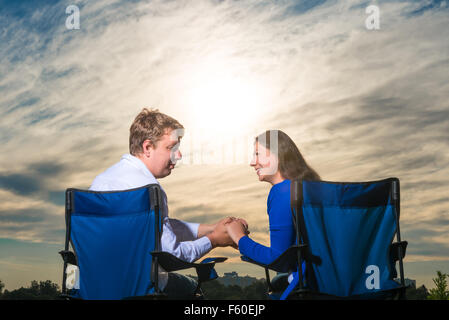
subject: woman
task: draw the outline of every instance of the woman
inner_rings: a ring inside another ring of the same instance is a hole
[[[272,185],[267,202],[267,210],[269,218],[270,242],[271,246],[267,247],[256,242],[248,237],[245,223],[234,220],[227,225],[228,233],[239,249],[240,253],[259,263],[270,264],[283,252],[295,243],[295,231],[291,213],[290,198],[290,180],[295,179],[320,180],[319,176],[306,162],[294,142],[283,132],[279,130],[269,130],[256,137],[254,157],[250,164],[256,171],[259,181],[265,181]],[[283,291],[288,285],[288,274],[283,273],[274,277],[272,283],[275,292]]]

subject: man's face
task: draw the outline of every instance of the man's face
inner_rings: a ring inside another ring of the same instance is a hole
[[[147,166],[152,173],[156,178],[162,178],[168,176],[171,172],[172,169],[174,169],[176,162],[182,158],[181,152],[179,150],[181,135],[176,131],[178,130],[167,129],[166,133],[161,138],[156,144],[156,146],[150,147],[150,153],[151,155],[147,164]]]

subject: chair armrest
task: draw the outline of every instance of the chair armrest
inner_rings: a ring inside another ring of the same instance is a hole
[[[263,264],[255,261],[245,256],[241,256],[241,260],[247,262],[257,265],[264,268],[272,270],[278,272],[287,272],[292,271],[297,269],[297,254],[298,250],[299,250],[304,258],[305,254],[306,245],[300,245],[298,246],[296,245],[289,248],[285,251],[277,258],[269,264]]]
[[[70,251],[63,250],[63,251],[58,252],[62,257],[64,262],[69,264],[76,265],[77,265],[77,262],[76,257],[74,253]]]
[[[200,264],[209,263],[213,262],[216,263],[221,263],[227,260],[227,258],[225,257],[209,257],[211,258],[206,258],[201,261]]]
[[[390,258],[392,262],[395,262],[399,260],[400,259],[398,250],[400,246],[401,248],[402,258],[404,258],[406,254],[406,250],[408,243],[407,241],[403,241],[399,242],[396,242],[391,244],[390,247]]]
[[[184,261],[169,253],[160,251],[154,251],[156,252],[151,252],[152,256],[158,258],[158,262],[166,271],[170,272],[192,268],[205,268],[212,265],[223,262],[228,259],[224,257],[207,258],[203,260],[199,263],[193,263]]]
[[[170,272],[187,269],[190,268],[194,267],[194,263],[190,263],[182,260],[166,252],[150,252],[153,257],[158,259],[158,262],[162,267],[165,271]]]
[[[264,268],[268,268],[269,265],[268,265],[261,263],[258,262],[253,260],[250,258],[246,256],[242,256],[240,257],[242,261],[250,263]]]
[[[201,263],[193,263],[184,261],[167,252],[157,251],[159,252],[151,252],[152,256],[158,258],[158,263],[165,271],[172,272],[191,268],[195,268],[197,273],[199,282],[203,282],[209,280],[215,279],[217,275],[214,269],[215,263],[219,263],[223,262],[228,259],[224,257],[208,258],[204,259]]]

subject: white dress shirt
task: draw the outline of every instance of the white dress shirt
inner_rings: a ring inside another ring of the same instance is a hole
[[[161,239],[161,247],[162,251],[168,252],[185,261],[192,262],[200,258],[213,248],[210,241],[206,236],[198,238],[198,233],[199,223],[191,223],[175,219],[169,219],[168,214],[167,197],[165,192],[161,186],[162,194],[162,200],[161,217],[163,225]],[[129,154],[124,154],[120,161],[109,168],[95,178],[89,190],[96,191],[112,191],[132,189],[150,184],[159,183],[141,160]],[[165,287],[168,280],[168,273],[159,266],[159,286],[162,291]]]

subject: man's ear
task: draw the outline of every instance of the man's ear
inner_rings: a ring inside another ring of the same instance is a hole
[[[147,139],[142,143],[142,148],[144,156],[149,157],[150,157],[151,154],[154,148],[154,145],[151,140]]]

